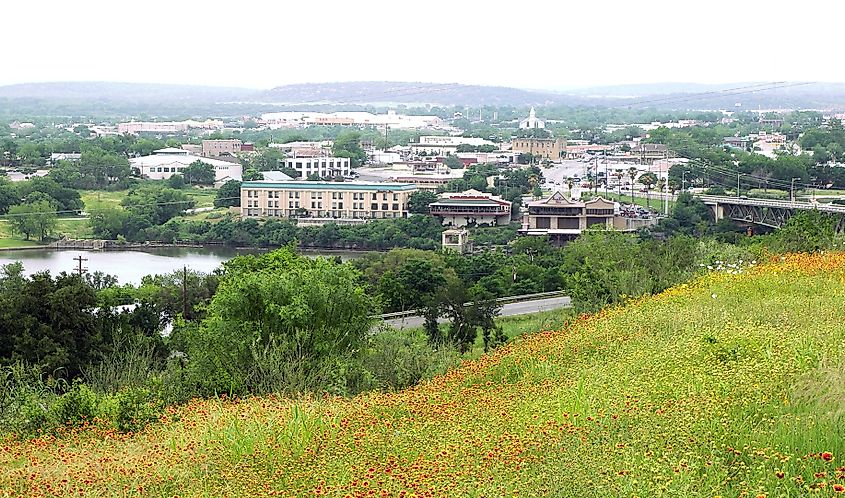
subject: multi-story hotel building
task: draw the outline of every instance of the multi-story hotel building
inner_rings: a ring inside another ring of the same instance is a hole
[[[241,184],[241,216],[245,218],[297,218],[300,225],[333,223],[346,224],[362,223],[372,219],[399,218],[407,217],[409,196],[418,189],[415,185],[402,183],[327,182],[305,181],[285,181],[279,182],[257,181],[248,181]]]
[[[442,224],[463,227],[469,225],[506,225],[510,223],[511,213],[511,203],[497,196],[475,190],[469,190],[461,193],[445,193],[440,196],[439,200],[431,204],[429,208],[432,215],[441,218]]]
[[[305,179],[314,174],[322,178],[342,176],[349,176],[351,173],[351,163],[349,158],[339,157],[324,156],[322,157],[301,157],[287,158],[285,161],[285,167],[295,170],[300,173],[300,178]]]

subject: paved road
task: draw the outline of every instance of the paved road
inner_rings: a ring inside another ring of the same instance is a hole
[[[568,296],[551,298],[505,304],[500,312],[500,316],[510,316],[540,312],[563,308],[567,308],[571,306],[571,300]],[[395,328],[400,329],[413,328],[422,327],[424,321],[422,317],[415,316],[399,319],[387,320],[385,323]],[[443,323],[448,320],[442,318],[439,322]]]

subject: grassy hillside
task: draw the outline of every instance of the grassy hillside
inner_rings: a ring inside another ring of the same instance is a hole
[[[6,441],[0,450],[0,494],[110,496],[114,495],[193,496],[323,495],[340,496],[617,496],[806,496],[812,490],[825,497],[845,491],[845,325],[845,253],[794,257],[741,272],[711,274],[653,297],[579,319],[558,331],[541,331],[412,389],[392,394],[370,394],[351,399],[329,398],[217,400],[196,401],[169,411],[165,420],[136,435],[118,434],[106,429],[76,429],[30,441]]]

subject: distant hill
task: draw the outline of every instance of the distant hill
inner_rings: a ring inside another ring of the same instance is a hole
[[[422,104],[446,106],[479,106],[483,105],[498,106],[514,106],[559,104],[574,99],[560,93],[533,91],[497,86],[466,85],[453,83],[389,82],[383,81],[360,81],[356,82],[324,83],[311,83],[280,86],[254,96],[258,101],[279,104]]]
[[[189,85],[95,82],[68,82],[32,83],[0,86],[0,119],[18,119],[28,116],[148,116],[152,117],[239,116],[292,106],[302,110],[331,107],[352,110],[366,106],[496,106],[501,107],[582,106],[689,110],[716,109],[748,110],[767,109],[826,109],[845,110],[845,83],[737,83],[714,85],[687,83],[667,83],[607,86],[569,90],[562,92],[450,83],[358,81],[354,82],[311,83],[280,86],[269,90]]]
[[[745,110],[788,108],[793,109],[845,109],[845,83],[786,82],[775,84],[771,82],[739,82],[724,84],[665,83],[594,87],[567,91],[567,95],[581,97],[600,105],[661,108],[666,109],[722,109]]]
[[[248,89],[209,86],[108,82],[50,82],[46,83],[30,83],[0,86],[0,98],[15,99],[75,100],[108,101],[130,101],[159,102],[190,101],[204,102],[237,99],[254,92]]]

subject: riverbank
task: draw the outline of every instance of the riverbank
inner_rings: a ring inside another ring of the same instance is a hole
[[[25,274],[30,275],[40,272],[46,271],[53,275],[78,271],[79,262],[78,258],[82,258],[83,267],[88,273],[100,272],[115,276],[121,284],[128,283],[138,285],[146,275],[165,274],[181,270],[186,267],[190,270],[205,273],[214,272],[225,262],[237,256],[262,253],[276,248],[237,247],[214,245],[209,246],[152,244],[148,245],[141,244],[97,249],[74,247],[65,247],[59,248],[46,246],[17,250],[8,250],[0,252],[0,265],[18,262],[23,263]],[[363,257],[363,253],[350,251],[326,250],[301,250],[303,255],[312,259],[319,256],[338,257],[344,261]]]
[[[79,239],[58,241],[46,244],[0,246],[0,252],[19,251],[45,251],[68,250],[99,251],[141,251],[149,249],[163,249],[180,248],[261,252],[269,251],[280,248],[277,246],[242,246],[217,243],[173,243],[151,242],[140,243],[122,242],[111,240]],[[362,256],[367,254],[384,251],[335,248],[308,247],[297,247],[297,251],[306,254],[320,254],[329,255],[358,254]]]

